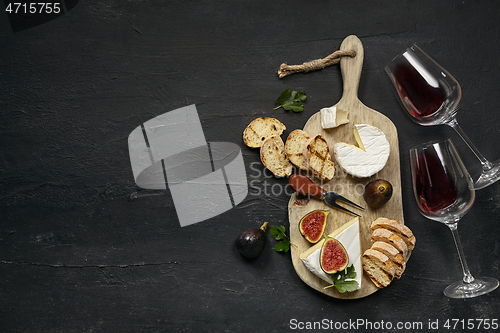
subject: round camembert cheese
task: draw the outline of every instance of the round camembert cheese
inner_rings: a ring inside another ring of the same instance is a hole
[[[374,126],[365,124],[356,124],[354,127],[354,135],[359,147],[345,143],[338,143],[334,144],[334,152],[337,162],[345,172],[353,176],[363,178],[372,176],[384,168],[387,162],[390,152],[390,145],[384,133],[378,128]]]

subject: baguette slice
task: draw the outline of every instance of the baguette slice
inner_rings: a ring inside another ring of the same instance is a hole
[[[398,235],[391,231],[387,229],[381,228],[373,230],[371,238],[372,243],[379,241],[385,242],[390,244],[394,246],[402,255],[405,261],[408,259],[408,255],[409,253],[408,248],[405,242]]]
[[[371,230],[373,231],[380,228],[384,228],[389,230],[393,232],[399,236],[405,242],[407,246],[409,251],[411,251],[414,249],[416,242],[416,238],[408,227],[398,221],[382,217],[380,217],[373,221],[371,226]]]
[[[395,268],[395,277],[399,280],[406,267],[406,263],[403,256],[401,252],[400,252],[392,245],[385,242],[377,241],[371,245],[371,249],[376,250],[386,255],[392,262]]]
[[[289,161],[285,153],[285,149],[283,141],[279,135],[273,135],[266,138],[262,144],[260,151],[261,160],[265,167],[269,169],[275,176],[279,177],[283,177],[291,175],[293,168],[292,164]]]
[[[286,128],[285,125],[278,120],[274,118],[266,117],[262,117],[254,120],[246,127],[243,133],[243,138],[244,142],[248,147],[255,148],[261,147],[262,144],[266,138],[272,135],[281,135]]]
[[[329,160],[324,163],[320,178],[321,178],[324,180],[331,180],[335,175],[335,165],[333,161]]]
[[[304,160],[307,168],[313,171],[315,176],[324,180],[331,180],[335,175],[335,167],[334,162],[331,161],[331,157],[329,153],[329,148],[327,143],[324,137],[320,135],[316,135],[315,137],[309,139],[306,144],[304,148]]]
[[[389,285],[392,281],[395,275],[395,268],[392,262],[386,255],[379,251],[372,249],[367,249],[363,254],[361,259],[362,261],[362,265],[364,270],[375,285],[379,288],[385,287]]]
[[[306,171],[308,170],[307,166],[306,166],[303,153],[304,153],[304,148],[306,144],[310,138],[308,134],[302,130],[298,129],[291,132],[288,137],[285,144],[285,150],[290,162],[299,168]]]

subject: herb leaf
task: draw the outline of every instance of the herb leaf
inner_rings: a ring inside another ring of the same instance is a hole
[[[282,92],[280,97],[274,102],[279,105],[273,109],[275,110],[281,107],[285,110],[291,110],[295,112],[300,112],[304,110],[303,102],[305,101],[307,97],[305,91],[292,91],[288,88]]]
[[[290,247],[290,242],[281,241],[276,244],[274,249],[275,249],[276,252],[288,252]]]
[[[349,280],[351,281],[343,281],[335,284],[335,286],[340,293],[349,292],[351,292],[357,290],[358,286],[358,282],[354,280]]]
[[[352,279],[356,278],[357,275],[355,271],[354,265],[350,265],[352,266],[347,267],[344,277],[347,278]],[[341,273],[343,273],[342,271]]]
[[[336,287],[339,292],[342,293],[349,292],[357,290],[358,286],[359,286],[357,281],[353,280],[357,275],[355,269],[353,265],[351,265],[344,270],[331,275],[332,280],[333,284],[323,288],[326,289],[332,287]],[[350,279],[352,280],[345,280]]]
[[[270,233],[278,242],[275,246],[275,251],[278,252],[288,252],[290,248],[290,244],[291,245],[297,246],[295,244],[291,243],[289,238],[285,233],[285,227],[283,226],[270,226],[270,230],[269,228]]]
[[[296,99],[301,102],[304,102],[305,101],[307,97],[305,91],[302,91],[298,92]]]
[[[271,235],[276,239],[274,240],[281,240],[289,238],[285,235],[285,230],[284,226],[278,226],[280,227],[274,226],[270,226],[270,231]]]
[[[288,88],[284,90],[281,95],[276,101],[275,103],[280,105],[284,104],[289,97],[290,97],[291,93],[289,88]]]

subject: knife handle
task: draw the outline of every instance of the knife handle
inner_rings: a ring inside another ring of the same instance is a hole
[[[321,198],[324,192],[324,191],[321,187],[317,185],[311,180],[306,176],[302,174],[293,174],[289,179],[289,183],[294,190],[295,191],[300,194],[306,195],[310,195],[319,198]]]

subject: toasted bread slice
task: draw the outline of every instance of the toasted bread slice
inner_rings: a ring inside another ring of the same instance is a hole
[[[401,252],[397,250],[394,246],[388,243],[380,241],[376,241],[376,242],[372,244],[371,249],[381,252],[387,256],[392,262],[395,268],[395,276],[398,280],[403,273],[406,267],[406,263],[403,256]]]
[[[407,246],[409,251],[411,251],[414,249],[416,242],[416,238],[411,230],[407,226],[403,224],[398,221],[382,217],[378,217],[375,221],[372,222],[371,229],[373,231],[380,228],[384,228],[389,230],[397,234],[405,242]]]
[[[329,148],[327,143],[324,137],[320,135],[316,135],[315,137],[309,139],[306,144],[303,152],[305,164],[309,170],[313,171],[315,176],[324,180],[331,180],[335,175],[335,164],[331,161],[331,157],[329,153]]]
[[[291,163],[297,167],[303,170],[307,171],[308,169],[305,163],[304,157],[303,152],[304,154],[304,148],[306,144],[310,138],[308,134],[302,130],[298,129],[291,132],[288,137],[285,144],[285,151]]]
[[[389,285],[392,281],[395,275],[395,268],[392,262],[386,255],[379,251],[372,249],[367,249],[363,254],[361,259],[362,261],[362,265],[364,270],[375,285],[379,288],[385,287]]]
[[[266,117],[262,117],[254,120],[246,127],[243,133],[243,137],[244,143],[248,146],[252,148],[256,148],[260,147],[266,138],[273,135],[281,135],[286,128],[280,121],[274,118]]]
[[[275,176],[279,177],[283,177],[291,175],[293,167],[286,155],[283,141],[279,135],[273,135],[266,138],[261,146],[260,151],[261,160],[265,167],[269,169]]]
[[[320,178],[321,178],[325,180],[331,180],[335,175],[335,165],[333,161],[329,160],[328,160],[324,163],[322,172]]]
[[[387,229],[381,228],[373,230],[371,238],[372,243],[379,241],[388,243],[392,245],[402,254],[405,261],[408,259],[408,255],[409,253],[408,248],[405,242],[398,235],[391,231]]]

